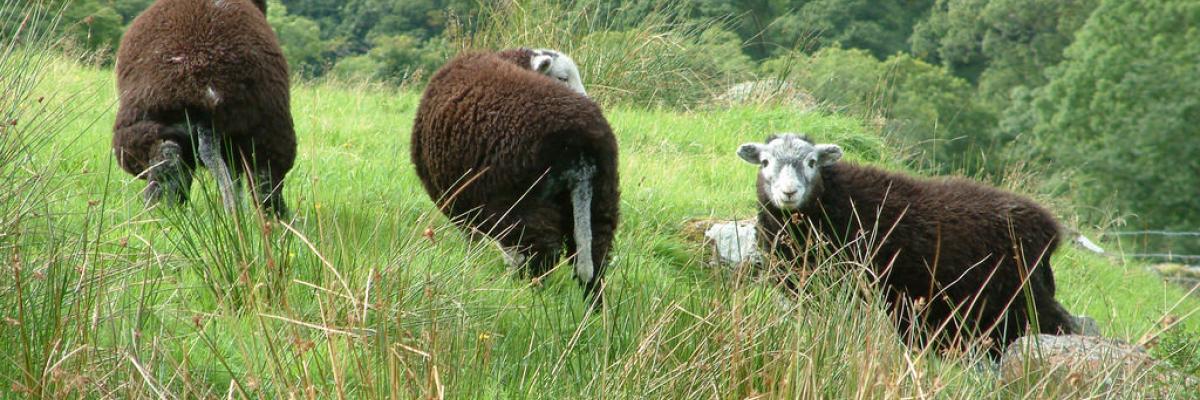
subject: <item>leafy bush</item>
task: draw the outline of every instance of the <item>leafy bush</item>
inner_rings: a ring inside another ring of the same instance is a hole
[[[965,80],[950,75],[946,69],[934,66],[904,54],[897,54],[881,62],[865,50],[829,47],[809,56],[798,53],[765,61],[761,69],[764,74],[786,78],[803,87],[833,110],[880,121],[879,128],[912,149],[919,160],[927,162],[944,173],[963,169],[972,173],[986,170],[989,152],[997,145],[989,133],[988,125],[994,124],[995,117],[975,102],[972,88]]]
[[[1152,355],[1156,358],[1165,360],[1181,372],[1200,377],[1200,331],[1190,330],[1184,327],[1177,327],[1166,332],[1158,341],[1157,345],[1152,348]]]
[[[1200,108],[1200,80],[1196,80],[1196,63],[1200,58],[1200,29],[1200,3],[1184,0],[1161,0],[1134,2],[1104,0],[1077,34],[1077,40],[1066,50],[1064,62],[1050,72],[1050,82],[1032,97],[1033,136],[1027,149],[1036,150],[1026,157],[1036,157],[1062,169],[1078,171],[1069,190],[1087,204],[1102,204],[1111,199],[1122,211],[1137,214],[1139,225],[1155,228],[1195,230],[1200,221],[1196,183],[1200,181]]]
[[[305,17],[289,14],[287,8],[277,0],[271,0],[268,7],[268,20],[275,31],[291,71],[300,73],[304,76],[313,76],[323,71],[322,60],[323,46],[319,24]]]
[[[917,24],[911,38],[913,54],[925,60],[945,65],[957,75],[978,83],[980,95],[996,110],[1008,108],[1011,91],[1020,86],[1029,89],[1043,86],[1048,81],[1042,71],[1061,62],[1063,50],[1074,40],[1074,34],[1096,6],[1097,0],[1044,1],[1040,0],[938,0],[928,18]]]

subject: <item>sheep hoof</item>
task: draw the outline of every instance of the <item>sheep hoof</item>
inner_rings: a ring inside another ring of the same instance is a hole
[[[602,285],[598,279],[596,279],[584,283],[584,300],[592,313],[599,312],[603,307],[604,302]]]

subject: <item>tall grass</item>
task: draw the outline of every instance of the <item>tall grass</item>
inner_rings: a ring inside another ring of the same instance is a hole
[[[738,73],[718,67],[729,54],[706,54],[700,48],[705,30],[720,25],[720,21],[697,21],[678,17],[686,5],[680,2],[616,3],[594,0],[563,1],[543,0],[486,3],[478,21],[460,24],[445,35],[460,50],[488,50],[521,46],[561,49],[577,61],[590,96],[606,104],[633,104],[644,106],[686,107],[704,103]]]
[[[604,311],[587,316],[580,289],[565,270],[536,283],[515,277],[491,244],[471,242],[436,212],[410,167],[406,145],[418,94],[394,89],[303,84],[296,86],[293,105],[300,146],[297,167],[289,175],[287,196],[297,217],[273,222],[248,209],[224,213],[208,174],[199,173],[191,203],[174,209],[144,210],[138,194],[145,184],[116,168],[109,150],[113,74],[54,54],[52,36],[7,47],[0,68],[3,91],[4,116],[20,121],[0,134],[0,207],[0,397],[73,398],[1031,398],[1060,396],[1050,375],[1003,386],[981,353],[941,354],[902,342],[864,271],[861,253],[846,252],[822,258],[794,299],[781,296],[772,279],[750,269],[707,269],[706,251],[679,234],[680,223],[697,217],[740,219],[753,213],[753,170],[732,156],[737,145],[777,130],[804,131],[823,141],[840,143],[852,160],[897,168],[897,158],[859,120],[774,107],[737,107],[693,113],[615,106],[607,114],[622,144],[622,216]],[[1098,317],[1109,335],[1133,339],[1158,328],[1154,321],[1166,313],[1182,315],[1198,306],[1137,268],[1064,249],[1054,261],[1065,306]],[[1099,384],[1081,396],[1135,398],[1161,394],[1136,382],[1108,390]],[[30,13],[9,0],[5,13]],[[70,94],[93,91],[96,102]],[[576,58],[596,57],[577,50]]]
[[[69,103],[75,94],[66,91],[35,95],[35,90],[47,76],[44,67],[57,57],[52,49],[59,42],[52,32],[58,21],[56,12],[40,3],[6,0],[0,3],[0,91],[0,261],[0,311],[0,343],[4,344],[0,360],[0,375],[11,392],[36,397],[59,396],[80,388],[84,383],[76,372],[89,356],[85,346],[94,332],[89,320],[98,316],[93,308],[101,282],[119,271],[99,272],[90,267],[99,259],[108,257],[92,235],[104,228],[92,208],[76,211],[74,216],[66,215],[53,204],[54,200],[63,194],[61,187],[65,177],[55,173],[52,161],[64,155],[54,145],[55,137],[77,116]],[[77,226],[60,223],[66,219],[81,221]]]

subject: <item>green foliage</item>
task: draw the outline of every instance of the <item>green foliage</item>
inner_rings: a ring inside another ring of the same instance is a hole
[[[1120,210],[1138,215],[1136,225],[1157,228],[1193,230],[1200,225],[1200,162],[1200,96],[1200,81],[1196,79],[1196,64],[1200,57],[1200,3],[1184,0],[1129,1],[1103,1],[1079,32],[1076,41],[1066,50],[1064,62],[1050,72],[1050,82],[1033,96],[1034,140],[1023,150],[1038,155],[1062,169],[1076,171],[1070,190],[1088,204],[1104,204],[1111,199]]]
[[[63,22],[67,33],[79,43],[91,50],[103,49],[108,50],[115,49],[124,30],[123,19],[119,13],[111,7],[102,4],[97,0],[90,1],[77,1],[70,4],[66,9],[63,16]]]
[[[1184,373],[1200,377],[1200,332],[1181,327],[1166,331],[1160,338],[1152,353],[1157,358],[1167,361],[1177,370]]]
[[[1061,62],[1063,50],[1072,42],[1075,32],[1095,7],[1097,0],[1044,1],[1040,0],[938,0],[929,17],[917,24],[911,38],[913,54],[923,59],[947,65],[955,74],[979,83],[979,93],[999,111],[1008,107],[1010,91],[1016,87],[1037,88],[1047,83],[1043,71]]]
[[[783,38],[785,43],[803,41],[803,35],[812,35],[820,47],[839,45],[843,47],[864,49],[881,59],[900,52],[906,52],[909,48],[907,38],[911,35],[913,27],[932,5],[933,0],[893,0],[885,1],[863,0],[811,0],[793,12],[780,17],[766,32],[766,37]]]
[[[271,0],[268,6],[268,21],[273,27],[291,70],[300,72],[303,76],[312,76],[318,74],[322,69],[322,59],[323,46],[319,24],[305,17],[289,14],[287,8],[276,0]]]
[[[113,8],[121,15],[126,24],[130,23],[133,19],[152,4],[156,0],[110,0]]]
[[[577,63],[590,96],[603,102],[663,106],[686,107],[706,102],[716,86],[742,78],[750,72],[751,61],[741,52],[738,40],[728,32],[710,23],[671,21],[680,10],[668,7],[645,15],[621,15],[635,8],[617,8],[612,11],[619,13],[595,17],[603,2],[592,0],[565,2],[549,0],[526,0],[481,12],[489,18],[481,21],[473,32],[453,32],[447,37],[455,49],[498,49],[524,46],[556,48],[569,54]],[[616,21],[628,21],[640,18],[635,26],[622,30]]]
[[[763,64],[763,72],[769,75],[787,77],[835,110],[878,120],[885,132],[911,148],[918,160],[947,172],[962,170],[972,173],[984,170],[989,159],[982,154],[996,145],[988,135],[988,127],[995,123],[995,117],[975,102],[973,88],[964,80],[950,75],[945,68],[937,67],[903,54],[897,54],[881,62],[863,49],[824,48],[811,56],[797,55],[769,60]]]

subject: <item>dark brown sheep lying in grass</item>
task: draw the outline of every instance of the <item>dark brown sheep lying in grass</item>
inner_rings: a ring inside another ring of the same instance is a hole
[[[226,208],[234,208],[246,164],[252,172],[256,199],[279,216],[288,212],[282,196],[283,180],[295,159],[296,143],[290,110],[288,66],[273,32],[265,19],[265,0],[158,0],[134,20],[122,39],[117,58],[117,84],[120,103],[114,129],[113,148],[119,164],[130,173],[149,181],[144,195],[149,205],[164,199],[170,204],[187,201],[197,157],[214,174]]]
[[[1063,334],[1075,332],[1071,316],[1055,299],[1055,284],[1049,261],[1059,242],[1061,228],[1049,212],[1026,198],[963,179],[919,179],[864,166],[837,162],[843,153],[836,144],[814,144],[804,137],[788,134],[769,137],[766,143],[744,143],[737,152],[744,161],[760,166],[757,185],[759,205],[759,245],[765,254],[772,254],[786,265],[812,263],[810,244],[828,243],[826,250],[868,255],[902,333],[910,332],[911,315],[917,314],[924,332],[942,331],[935,345],[942,346],[956,339],[973,339],[985,334],[996,346],[988,348],[995,354],[1024,333],[1032,323],[1040,333]],[[921,305],[915,314],[913,305]]]
[[[618,220],[619,202],[616,140],[599,107],[584,95],[575,64],[563,54],[541,50],[516,49],[497,53],[474,53],[460,56],[446,64],[433,76],[423,96],[415,119],[412,137],[412,159],[424,187],[445,215],[469,230],[482,231],[517,253],[517,259],[527,264],[524,271],[537,277],[546,273],[559,261],[565,243],[568,256],[574,256],[575,274],[591,297],[599,304],[603,277]]]

